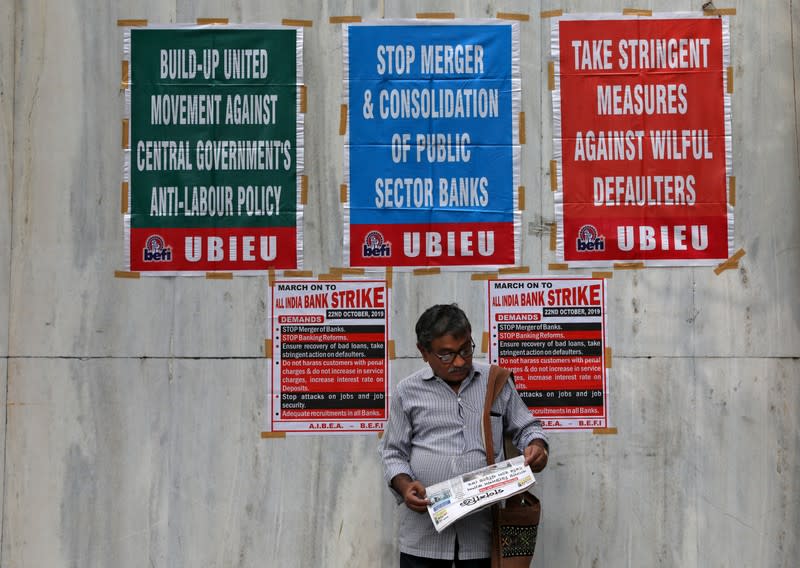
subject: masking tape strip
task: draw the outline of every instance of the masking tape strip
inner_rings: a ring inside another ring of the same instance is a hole
[[[265,339],[264,342],[264,357],[267,358],[271,359],[273,356],[273,341],[270,339]]]
[[[283,273],[284,277],[295,277],[300,278],[313,277],[313,271],[309,270],[285,270]]]
[[[612,348],[608,347],[606,347],[604,351],[605,353],[605,368],[609,369],[612,368],[613,355]]]
[[[268,283],[270,287],[273,287],[275,283],[276,278],[276,274],[274,268],[273,270],[272,268],[268,270]]]
[[[518,189],[518,207],[520,211],[524,211],[525,209],[525,186],[519,186]]]
[[[365,274],[365,268],[346,267],[348,268],[338,267],[331,267],[329,272],[332,274],[343,275],[353,275],[360,276]]]
[[[499,12],[495,15],[497,19],[518,21],[522,22],[526,22],[530,20],[530,16],[528,14],[520,13],[503,12]]]
[[[117,27],[143,27],[148,25],[148,19],[117,19]]]
[[[633,270],[644,269],[644,262],[621,262],[619,263],[614,263],[612,267],[616,270]]]
[[[609,279],[613,278],[613,272],[603,272],[597,271],[599,272],[592,272],[592,273],[591,277],[595,279]]]
[[[128,200],[129,186],[128,182],[121,182],[121,213],[124,214],[128,212],[129,205]]]
[[[490,340],[489,333],[485,331],[482,334],[481,344],[481,348],[484,353],[488,352],[489,340]]]
[[[540,18],[545,19],[554,17],[558,17],[562,16],[564,12],[563,9],[553,9],[555,10],[540,11]]]
[[[339,134],[342,136],[346,134],[347,130],[347,116],[348,108],[346,104],[342,104],[340,107],[340,115]]]
[[[114,274],[115,278],[138,279],[140,279],[140,272],[124,271],[115,271]]]
[[[729,181],[729,204],[734,207],[736,203],[736,180],[735,176],[730,176]]]
[[[233,280],[233,272],[205,272],[205,278],[209,280]]]
[[[259,436],[263,439],[278,439],[278,438],[282,439],[286,438],[286,433],[284,432],[261,432]]]
[[[313,27],[313,20],[291,19],[284,19],[280,22],[285,26],[302,27]]]
[[[557,227],[556,223],[551,223],[550,228],[549,251],[555,251],[557,246]]]
[[[341,281],[342,279],[342,275],[340,274],[328,273],[323,273],[319,275],[318,279],[321,280],[330,280]]]
[[[300,113],[307,113],[307,89],[306,85],[300,85]]]
[[[557,171],[557,160],[550,160],[550,187],[552,192],[556,192],[558,188]]]
[[[652,10],[632,8],[625,8],[622,13],[626,16],[648,16],[646,17],[652,16]]]
[[[230,22],[228,18],[197,18],[196,21],[197,25],[226,25]]]
[[[384,435],[384,431],[380,431],[376,433],[379,440],[382,439],[383,435]]]
[[[733,67],[727,67],[727,93],[731,95],[734,91],[734,78]]]
[[[129,61],[124,59],[121,63],[121,80],[120,89],[124,90],[124,89],[128,88],[129,84]]]
[[[416,276],[435,275],[440,273],[441,269],[438,267],[431,267],[429,268],[419,268],[413,270],[413,274]]]
[[[123,149],[127,149],[129,142],[129,119],[122,119],[122,138],[121,140]]]
[[[615,427],[609,427],[607,428],[596,428],[592,430],[592,433],[596,435],[617,435],[619,430]]]
[[[553,61],[548,61],[548,88],[551,92],[555,90],[555,69]]]
[[[455,12],[422,12],[416,14],[416,19],[455,19]]]
[[[305,175],[301,175],[301,186],[300,199],[302,205],[306,205],[308,201],[308,177]]]
[[[395,347],[395,343],[394,340],[388,340],[386,344],[387,351],[387,355],[389,359],[394,360],[396,357]]]
[[[519,141],[520,145],[524,145],[526,143],[525,122],[525,114],[523,110],[519,114]]]
[[[340,187],[340,196],[339,194],[340,203],[346,203],[348,199],[348,186],[345,184],[341,184]]]
[[[548,265],[548,270],[555,271],[568,270],[570,266],[566,263],[551,263],[549,264]]]
[[[385,269],[385,278],[387,289],[391,289],[392,287],[393,273],[393,267],[389,266],[388,265]]]
[[[530,268],[527,266],[515,266],[511,267],[507,267],[501,268],[497,271],[501,275],[516,274],[526,274],[530,272]]]
[[[471,280],[476,281],[488,281],[497,279],[497,273],[472,273],[471,276]]]
[[[702,13],[706,16],[736,16],[736,8],[712,8],[710,9],[704,9]]]
[[[738,268],[738,262],[745,254],[744,249],[740,249],[729,258],[729,259],[724,262],[720,264],[714,269],[714,273],[718,275],[725,270]]]
[[[362,20],[361,16],[331,16],[328,21],[332,24],[355,23],[361,22]]]

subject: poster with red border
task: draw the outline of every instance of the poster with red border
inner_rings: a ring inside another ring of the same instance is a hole
[[[384,280],[326,281],[304,280],[276,280],[270,288],[272,358],[269,399],[270,431],[301,433],[345,433],[382,431],[388,415],[388,338],[389,288]]]
[[[615,262],[644,262],[646,266],[711,265],[729,258],[733,251],[733,208],[729,201],[728,181],[731,174],[731,98],[728,87],[730,60],[728,17],[708,17],[696,14],[657,14],[650,17],[598,15],[569,15],[553,20],[551,30],[551,52],[554,62],[553,117],[557,187],[554,201],[557,224],[557,257],[573,266],[609,266]]]
[[[606,292],[604,279],[536,277],[532,278],[495,280],[488,283],[489,361],[513,371],[517,390],[533,414],[542,420],[544,427],[551,430],[587,430],[607,427],[609,418],[605,339]]]

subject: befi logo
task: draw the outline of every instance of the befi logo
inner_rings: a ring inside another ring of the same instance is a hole
[[[363,257],[391,257],[391,244],[388,242],[384,242],[384,236],[378,231],[370,231],[365,237],[363,248]]]
[[[143,251],[143,260],[146,262],[164,262],[172,260],[172,248],[166,246],[163,237],[156,235],[152,235],[146,240],[145,247]]]
[[[603,236],[599,236],[596,228],[591,225],[585,225],[580,228],[578,237],[576,241],[577,252],[598,251],[603,251],[605,248],[605,239]]]

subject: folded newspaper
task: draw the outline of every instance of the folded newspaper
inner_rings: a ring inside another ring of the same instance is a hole
[[[524,462],[524,455],[513,458],[473,471],[433,485],[426,488],[426,496],[430,501],[428,512],[438,533],[456,521],[494,503],[524,491],[536,482],[532,471]]]

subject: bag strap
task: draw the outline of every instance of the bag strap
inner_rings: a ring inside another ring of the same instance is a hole
[[[508,369],[502,368],[496,365],[491,365],[488,376],[486,395],[483,413],[483,430],[487,461],[488,465],[495,464],[493,441],[490,416],[491,408],[495,400],[504,387],[511,373]]]

